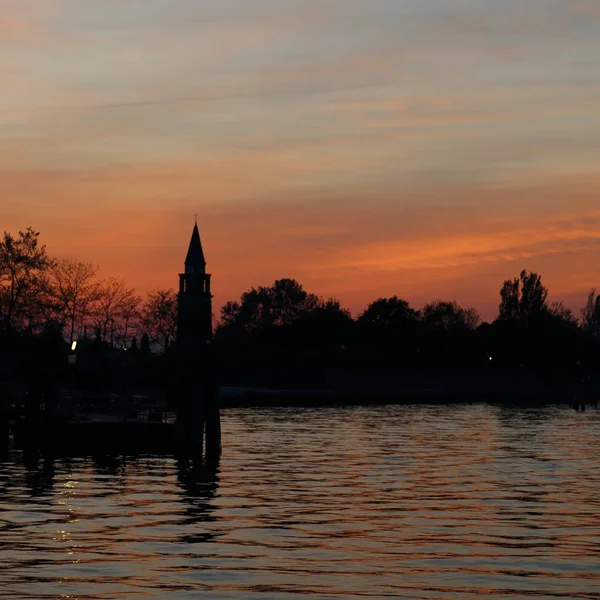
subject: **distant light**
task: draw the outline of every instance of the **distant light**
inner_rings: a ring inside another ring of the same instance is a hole
[[[490,362],[493,361],[493,357],[490,356],[489,359]]]
[[[73,341],[71,345],[71,351],[75,351],[77,346],[77,341]]]

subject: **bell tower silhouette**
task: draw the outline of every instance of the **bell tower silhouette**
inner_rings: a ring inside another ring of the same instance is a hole
[[[220,415],[216,374],[216,359],[212,343],[212,296],[210,287],[211,275],[206,272],[206,264],[196,219],[185,263],[184,273],[180,274],[177,327],[176,360],[173,371],[175,384],[177,415],[174,432],[176,444],[200,456],[204,455],[207,461],[217,460],[221,452],[221,434]]]
[[[177,342],[179,346],[187,351],[199,350],[207,344],[212,338],[212,312],[211,275],[206,272],[206,262],[204,256],[197,222],[196,220],[185,262],[184,273],[179,275],[180,281],[178,299]]]

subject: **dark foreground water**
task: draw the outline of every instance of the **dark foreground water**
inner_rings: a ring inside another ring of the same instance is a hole
[[[62,458],[39,458],[13,454],[0,465],[0,597],[45,599],[204,598],[274,599],[279,598],[445,598],[449,599],[600,598],[600,411],[575,412],[567,408],[524,410],[485,406],[334,408],[317,410],[265,409],[224,411],[224,454],[217,472],[210,472],[167,456]]]

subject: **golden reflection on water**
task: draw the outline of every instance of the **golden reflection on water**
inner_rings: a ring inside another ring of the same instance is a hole
[[[558,407],[533,410],[463,405],[459,406],[228,410],[223,414],[224,454],[219,467],[210,468],[186,458],[98,456],[74,458],[14,454],[0,465],[0,598],[85,598],[245,598],[255,600],[287,598],[442,598],[447,599],[600,598],[600,412],[581,413]]]

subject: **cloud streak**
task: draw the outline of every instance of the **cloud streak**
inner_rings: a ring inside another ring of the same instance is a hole
[[[253,284],[266,283],[278,276],[296,276],[319,293],[341,295],[356,311],[376,295],[390,293],[406,295],[418,302],[438,293],[493,307],[497,284],[524,266],[540,269],[561,293],[576,295],[600,278],[593,256],[599,231],[595,204],[599,190],[600,126],[596,117],[600,85],[600,14],[594,1],[576,0],[429,2],[313,0],[226,0],[216,3],[205,0],[106,0],[100,4],[79,0],[0,0],[0,216],[7,230],[33,225],[44,232],[56,253],[80,254],[140,286],[168,285],[179,265],[191,214],[201,209],[207,248],[221,300],[229,299]]]

